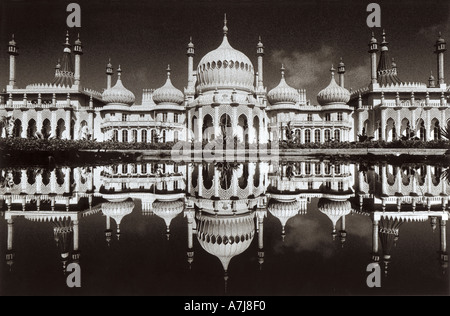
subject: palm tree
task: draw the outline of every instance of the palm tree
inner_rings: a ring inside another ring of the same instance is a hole
[[[450,125],[446,125],[446,126],[441,128],[440,131],[441,137],[446,138],[444,139],[450,140]]]

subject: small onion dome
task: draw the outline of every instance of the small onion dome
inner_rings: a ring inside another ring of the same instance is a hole
[[[181,105],[184,100],[184,96],[182,92],[173,86],[171,82],[170,75],[170,64],[167,69],[167,79],[165,84],[161,87],[155,90],[153,94],[153,101],[157,104],[176,104]]]
[[[197,223],[197,237],[200,244],[205,251],[219,258],[225,271],[227,271],[229,263],[233,257],[242,253],[251,245],[255,232],[254,213],[250,213],[240,216],[209,216],[204,213],[199,213],[196,215]]]
[[[335,69],[332,67],[331,69],[332,77],[329,85],[324,89],[319,92],[317,96],[317,99],[320,105],[327,105],[337,103],[342,103],[346,104],[350,99],[350,92],[346,89],[342,87],[337,84],[334,77],[334,73]]]
[[[377,43],[377,39],[376,39],[374,34],[372,31],[372,36],[370,40],[371,45],[372,44]]]
[[[12,34],[12,37],[10,42],[9,40],[9,45],[12,46],[16,46],[17,43],[16,43],[14,34]]]
[[[429,79],[429,81],[434,81],[435,79],[435,78],[431,72]]]
[[[439,32],[438,36],[439,36],[436,42],[439,43],[445,43],[445,40],[442,36],[441,32]]]
[[[135,101],[135,96],[130,90],[126,89],[122,83],[121,78],[121,70],[120,65],[118,69],[117,68],[118,78],[116,84],[110,88],[105,90],[102,95],[103,101],[109,104],[121,104],[132,105]]]
[[[170,201],[166,201],[156,200],[152,205],[153,210],[154,214],[161,218],[165,221],[167,229],[167,232],[169,232],[169,227],[172,220],[173,219],[184,210],[184,202],[180,200]]]
[[[223,40],[220,46],[216,49],[206,54],[199,62],[197,71],[198,77],[198,82],[197,91],[201,91],[205,92],[217,89],[236,89],[251,92],[254,90],[253,84],[254,82],[254,69],[250,60],[246,55],[232,47],[229,43],[227,37],[228,29],[225,22]]]
[[[352,208],[351,206],[351,202],[347,200],[333,200],[325,198],[321,198],[318,202],[318,207],[319,211],[323,213],[329,217],[333,224],[333,229],[335,229],[336,224],[339,219],[343,216],[347,215],[351,212]]]
[[[127,215],[131,214],[135,205],[133,201],[131,200],[125,200],[127,201],[119,202],[107,202],[103,203],[101,207],[102,209],[102,213],[106,216],[113,218],[118,226],[120,225],[122,219]]]
[[[297,90],[291,87],[286,83],[284,73],[285,68],[282,64],[281,70],[281,78],[280,82],[278,86],[269,91],[267,95],[270,104],[284,103],[288,103],[295,104],[299,99],[299,94]]]
[[[82,43],[80,39],[80,34],[78,34],[77,38],[74,43],[76,45],[81,45]]]
[[[280,201],[275,199],[271,199],[268,204],[268,210],[271,214],[279,219],[283,227],[285,226],[287,221],[292,217],[300,213],[304,214],[306,210],[302,210],[300,202],[296,200],[288,201]]]

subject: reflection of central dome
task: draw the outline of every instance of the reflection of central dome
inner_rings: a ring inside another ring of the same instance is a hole
[[[223,41],[218,48],[208,53],[200,60],[197,71],[198,79],[198,84],[197,91],[201,91],[203,92],[216,89],[232,89],[243,90],[249,92],[253,91],[254,71],[251,61],[245,54],[231,47],[227,38],[227,29],[225,23]]]
[[[225,216],[221,217],[209,216],[200,213],[196,215],[198,231],[197,236],[200,244],[205,251],[219,258],[225,271],[227,271],[230,260],[235,256],[240,254],[246,250],[250,245],[253,239],[255,232],[254,213],[248,214],[241,216]]]

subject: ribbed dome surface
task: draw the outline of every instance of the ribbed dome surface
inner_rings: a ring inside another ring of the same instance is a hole
[[[252,63],[246,55],[239,51],[231,47],[229,43],[226,35],[225,35],[221,44],[218,48],[208,53],[200,60],[197,71],[198,81],[197,91],[201,91],[204,92],[217,89],[234,89],[248,91],[253,91],[254,75],[254,69]]]
[[[198,228],[197,238],[200,244],[207,252],[219,258],[225,271],[227,270],[230,260],[235,256],[245,251],[250,245],[253,239],[255,232],[254,214],[249,214],[241,216],[225,217],[206,216],[201,213],[196,216]]]
[[[126,89],[122,83],[121,78],[121,72],[119,68],[118,73],[118,78],[116,83],[112,88],[107,89],[103,92],[102,97],[103,101],[109,104],[121,104],[132,105],[135,101],[135,96],[130,90]]]
[[[268,92],[267,96],[270,104],[287,103],[294,104],[299,100],[299,92],[294,88],[293,88],[286,83],[284,75],[284,67],[281,67],[282,75],[279,85],[274,88]]]
[[[350,99],[350,92],[346,89],[338,85],[335,80],[334,76],[334,72],[332,72],[332,77],[329,85],[324,89],[319,92],[317,96],[317,100],[321,106],[325,105],[337,103],[342,103],[346,104]]]
[[[174,87],[171,81],[170,76],[170,68],[168,68],[167,79],[165,84],[161,87],[155,90],[153,94],[153,101],[157,104],[166,104],[181,105],[184,100],[184,94],[178,89]]]

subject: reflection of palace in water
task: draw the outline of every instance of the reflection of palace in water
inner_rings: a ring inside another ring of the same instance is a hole
[[[228,269],[232,258],[246,252],[255,239],[258,250],[255,255],[261,268],[265,259],[264,236],[264,224],[270,215],[278,219],[282,241],[286,238],[288,221],[295,216],[307,216],[310,211],[329,218],[329,226],[322,229],[331,231],[330,243],[336,240],[343,244],[353,233],[346,228],[346,221],[352,220],[351,215],[370,220],[372,224],[372,257],[367,261],[382,262],[386,274],[389,261],[395,261],[392,250],[400,234],[400,227],[411,222],[430,222],[432,231],[438,230],[440,234],[440,245],[436,245],[443,272],[448,268],[448,256],[446,246],[446,223],[448,216],[449,185],[442,175],[446,172],[441,167],[429,166],[402,166],[382,165],[368,166],[343,163],[339,164],[317,160],[310,160],[274,165],[266,162],[256,163],[193,163],[179,164],[168,162],[153,162],[96,167],[54,168],[4,169],[0,171],[0,204],[2,215],[7,222],[7,238],[6,261],[11,268],[15,259],[15,253],[22,250],[14,248],[14,223],[18,216],[34,222],[48,222],[52,224],[55,241],[60,251],[60,258],[64,271],[69,262],[80,262],[81,255],[79,227],[97,213],[101,213],[105,218],[105,238],[108,245],[113,238],[119,239],[123,225],[127,224],[123,219],[137,209],[136,205],[141,204],[142,216],[158,216],[169,240],[171,221],[181,215],[187,227],[187,261],[190,267],[194,262],[194,253],[204,251],[218,258],[222,265],[226,282],[228,278]]]

